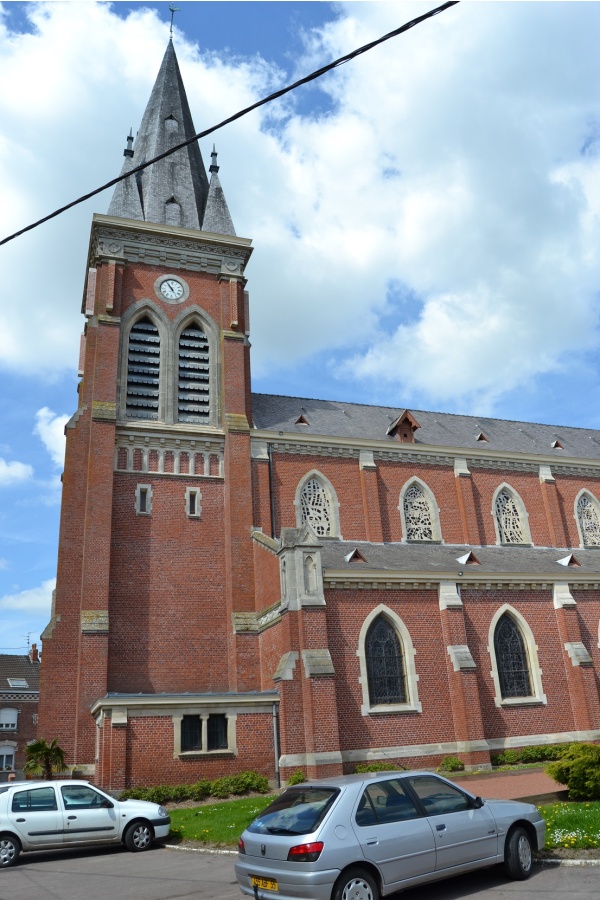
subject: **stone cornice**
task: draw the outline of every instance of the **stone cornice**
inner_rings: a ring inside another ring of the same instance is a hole
[[[252,441],[272,443],[275,452],[309,455],[358,458],[361,451],[369,450],[373,453],[375,461],[384,460],[453,467],[455,459],[467,459],[469,467],[494,468],[538,472],[541,465],[549,466],[554,474],[583,474],[594,477],[600,477],[600,459],[585,459],[578,457],[540,455],[506,451],[501,453],[496,450],[476,449],[463,447],[403,444],[357,438],[340,437],[324,435],[277,432],[261,429],[252,429]]]
[[[128,695],[122,694],[113,696],[107,695],[97,700],[91,707],[91,713],[95,718],[102,710],[113,709],[142,709],[146,708],[157,709],[165,709],[177,707],[188,707],[201,705],[203,707],[231,705],[239,708],[261,705],[269,705],[279,702],[279,694],[275,691],[266,691],[258,693],[239,694],[235,693],[212,693],[208,694],[196,693]]]
[[[545,578],[538,573],[517,573],[503,574],[495,573],[492,578],[489,573],[476,574],[469,572],[467,576],[458,577],[456,570],[446,572],[371,570],[349,571],[326,569],[323,574],[323,581],[326,590],[340,589],[363,590],[411,590],[415,589],[438,590],[440,582],[454,582],[464,589],[489,590],[538,590],[551,591],[555,583],[567,584],[573,589],[585,589],[596,590],[600,589],[600,576],[595,580],[570,574],[565,579],[548,574]]]

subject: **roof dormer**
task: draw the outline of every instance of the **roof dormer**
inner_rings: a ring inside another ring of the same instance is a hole
[[[417,420],[408,410],[404,410],[399,416],[394,419],[387,429],[387,435],[396,438],[399,442],[408,443],[415,443],[414,434],[417,429],[421,427]]]

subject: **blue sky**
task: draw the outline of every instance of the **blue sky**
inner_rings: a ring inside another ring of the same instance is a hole
[[[238,234],[254,239],[255,251],[247,272],[251,299],[254,390],[271,392],[599,428],[598,295],[600,284],[600,70],[597,63],[598,3],[463,3],[278,103],[216,133],[220,175]],[[137,129],[169,37],[168,3],[87,2],[0,2],[0,84],[11,87],[0,95],[0,236],[8,234],[119,173],[128,128]],[[56,566],[64,423],[75,410],[81,297],[91,214],[108,209],[107,193],[0,249],[0,614],[0,652],[20,652],[38,638],[48,619]],[[203,129],[266,94],[435,6],[417,1],[324,3],[180,2],[174,39],[196,127]],[[206,163],[212,142],[201,147]]]

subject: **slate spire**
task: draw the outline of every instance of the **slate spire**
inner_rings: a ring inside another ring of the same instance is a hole
[[[194,142],[136,175],[122,181],[116,186],[108,211],[109,215],[197,229],[201,229],[209,191],[208,180],[198,144]],[[170,39],[131,153],[131,142],[129,138],[122,174],[196,134],[190,111],[173,44]]]
[[[235,236],[236,234],[218,174],[220,168],[217,164],[217,154],[214,144],[211,156],[211,165],[209,169],[211,175],[207,203],[203,223],[203,230],[219,234]]]

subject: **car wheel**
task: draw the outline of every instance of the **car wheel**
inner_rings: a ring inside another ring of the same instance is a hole
[[[124,842],[127,849],[133,852],[139,852],[147,850],[151,847],[154,837],[154,832],[152,828],[148,823],[139,821],[134,823],[127,828],[124,835]]]
[[[346,871],[338,880],[334,888],[332,896],[332,900],[379,900],[379,891],[375,880],[369,872],[360,868],[354,868]]]
[[[513,879],[522,880],[526,879],[530,876],[532,869],[532,846],[530,838],[524,828],[520,827],[516,827],[509,833],[506,844],[505,865],[507,872]]]
[[[0,835],[0,867],[7,867],[15,864],[21,851],[21,846],[17,839],[9,835]]]

